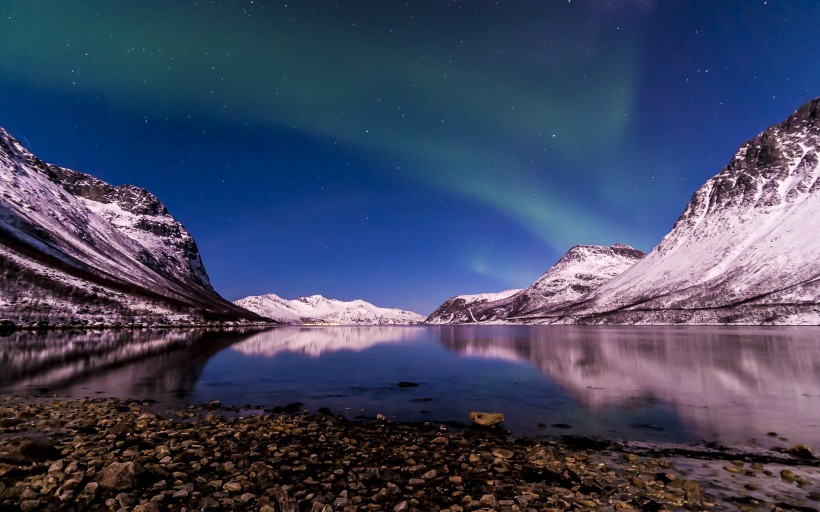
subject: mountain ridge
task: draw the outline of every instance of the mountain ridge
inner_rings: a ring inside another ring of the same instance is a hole
[[[421,323],[425,318],[421,315],[405,310],[381,308],[363,300],[344,301],[326,298],[320,295],[302,296],[292,300],[284,299],[274,293],[257,296],[251,296],[235,301],[237,305],[278,322],[290,324],[331,324],[354,325],[404,325]]]
[[[0,292],[0,318],[18,325],[162,324],[175,323],[186,324],[219,321],[262,321],[257,315],[241,309],[221,297],[212,287],[195,242],[184,226],[173,218],[162,203],[150,191],[131,185],[113,186],[90,175],[44,162],[27,150],[5,130],[0,128]]]
[[[534,323],[629,324],[820,324],[820,241],[813,231],[814,226],[820,225],[820,98],[815,98],[800,107],[785,120],[766,129],[739,147],[727,165],[696,191],[670,231],[650,253],[620,273],[574,300],[555,307],[541,307],[513,316],[510,311],[489,321]]]
[[[528,287],[512,294],[495,296],[487,294],[491,300],[470,300],[468,296],[457,296],[448,300],[427,318],[427,323],[460,323],[498,321],[514,321],[520,316],[555,309],[577,300],[627,269],[638,260],[644,256],[643,252],[626,245],[617,244],[610,246],[577,245],[571,248],[548,270]]]

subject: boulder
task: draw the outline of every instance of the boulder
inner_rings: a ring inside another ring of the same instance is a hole
[[[474,411],[470,413],[470,420],[476,425],[485,427],[496,426],[504,421],[504,415],[501,413],[491,413]]]
[[[132,489],[138,485],[140,477],[145,471],[143,467],[138,463],[133,461],[122,463],[114,462],[105,467],[100,473],[98,479],[99,486],[104,489],[118,491]]]

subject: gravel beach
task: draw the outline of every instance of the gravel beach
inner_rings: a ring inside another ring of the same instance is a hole
[[[818,463],[811,453],[768,455],[692,453],[676,450],[635,449],[616,443],[578,438],[516,439],[500,429],[455,428],[437,424],[398,424],[379,419],[351,422],[326,410],[315,413],[275,414],[256,409],[228,409],[215,402],[176,411],[160,411],[154,403],[115,399],[31,399],[11,396],[0,397],[0,511],[79,510],[118,510],[140,512],[171,510],[353,511],[499,510],[508,511],[585,510],[678,510],[729,509],[752,510],[819,510]]]

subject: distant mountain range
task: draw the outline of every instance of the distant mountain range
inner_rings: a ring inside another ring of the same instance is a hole
[[[346,302],[315,295],[307,297],[301,297],[291,300],[284,299],[274,294],[251,296],[235,301],[236,305],[278,322],[290,324],[326,324],[349,325],[395,325],[423,323],[424,319],[422,315],[404,310],[381,308],[362,300],[357,300]]]
[[[0,319],[20,325],[91,324],[194,324],[212,322],[262,321],[261,317],[237,306],[219,296],[212,287],[193,238],[156,197],[146,190],[128,185],[115,187],[89,175],[46,163],[34,156],[0,127]]]
[[[696,192],[669,234],[645,258],[640,252],[624,246],[602,247],[574,247],[535,283],[517,294],[476,304],[456,297],[446,302],[427,319],[430,323],[503,322],[546,323],[668,324],[820,324],[820,239],[817,235],[820,216],[820,97],[802,106],[783,123],[772,126],[739,148],[729,164]]]

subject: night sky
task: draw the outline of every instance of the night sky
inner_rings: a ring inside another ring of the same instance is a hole
[[[131,183],[153,191],[196,238],[215,289],[230,300],[271,292],[287,298],[317,293],[345,300],[357,298],[427,314],[452,295],[528,286],[573,245],[625,243],[648,252],[668,232],[696,189],[729,161],[737,146],[820,94],[820,3],[816,0],[660,1],[632,0],[410,1],[371,0],[266,2],[63,1],[1,1],[0,6],[0,124],[44,160],[94,175],[113,184]]]

